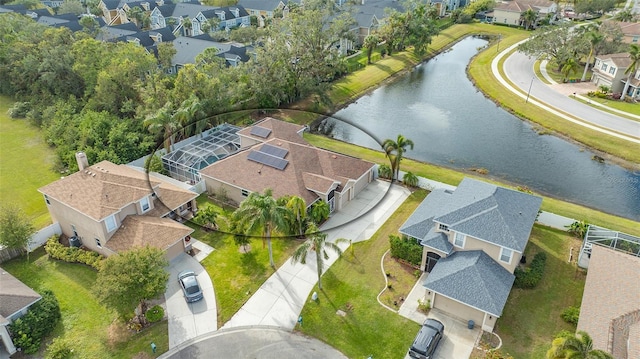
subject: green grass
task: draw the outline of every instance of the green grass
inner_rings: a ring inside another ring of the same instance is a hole
[[[636,221],[604,213],[600,211],[575,204],[537,194],[543,198],[542,209],[556,214],[580,220],[584,220],[590,223],[631,234],[640,236],[640,227]],[[517,187],[511,184],[498,181],[488,176],[480,176],[473,172],[457,170],[437,166],[405,158],[402,162],[401,169],[429,179],[453,185],[457,185],[465,177],[471,177],[508,187]],[[388,159],[381,152],[320,136],[305,133],[305,139],[315,146],[364,159],[379,164],[388,163]]]
[[[8,109],[12,106],[14,100],[0,95],[0,204],[12,203],[20,207],[31,220],[35,227],[39,229],[51,223],[50,217],[43,198],[36,190],[49,183],[59,179],[60,175],[52,170],[55,154],[43,141],[41,131],[30,125],[25,119],[11,119],[7,114]]]
[[[548,255],[543,279],[535,289],[512,289],[502,316],[498,321],[495,330],[501,337],[503,341],[503,351],[509,353],[519,359],[535,359],[544,357],[556,333],[562,330],[575,331],[575,326],[564,322],[560,316],[561,312],[569,306],[580,306],[585,282],[585,273],[574,265],[568,263],[570,248],[574,247],[574,255],[582,242],[564,232],[536,225],[533,230],[525,254],[530,261],[535,253],[543,251]]]
[[[614,100],[599,98],[594,96],[589,98],[587,102],[581,101],[601,110],[606,110],[601,107],[592,104],[591,102],[596,102],[621,111],[638,116],[640,113],[640,104]],[[625,117],[635,121],[640,121],[637,117],[627,116],[622,115],[618,113],[615,113],[616,115]],[[611,112],[610,110],[606,112]]]
[[[97,272],[88,266],[63,262],[49,259],[42,248],[31,253],[29,263],[24,256],[1,264],[4,269],[36,291],[51,290],[58,299],[62,314],[61,324],[57,326],[50,338],[59,337],[69,343],[77,358],[130,358],[139,352],[150,351],[150,342],[154,341],[158,346],[157,355],[168,350],[168,333],[166,321],[159,323],[136,334],[128,331],[119,320],[116,313],[102,305],[93,294],[92,287],[96,279]],[[42,350],[47,345],[42,345]]]
[[[247,254],[240,253],[240,247],[235,243],[232,235],[220,233],[229,229],[227,223],[223,217],[228,217],[234,208],[227,208],[223,209],[216,205],[209,202],[204,194],[198,198],[198,204],[200,208],[206,203],[213,205],[220,214],[219,219],[220,232],[208,232],[193,223],[187,224],[196,230],[191,236],[211,246],[216,249],[201,262],[211,277],[215,290],[218,312],[218,325],[220,326],[227,322],[258,289],[274,271],[269,264],[268,251],[261,238],[254,238],[250,244],[251,249]],[[294,250],[302,243],[298,240],[287,238],[273,238],[272,242],[273,254],[276,267],[280,267],[291,255]]]
[[[303,325],[297,326],[297,330],[326,342],[351,358],[402,358],[417,333],[419,325],[381,306],[375,298],[384,287],[384,276],[380,268],[380,258],[389,248],[388,234],[395,234],[399,227],[425,197],[426,191],[418,191],[411,195],[375,234],[367,241],[356,243],[349,249],[325,273],[322,280],[324,290],[314,289],[320,295],[317,303],[310,302],[302,309]],[[348,313],[344,317],[335,314],[340,309]],[[393,276],[401,276],[401,271],[394,272]],[[398,286],[397,291],[403,290]]]

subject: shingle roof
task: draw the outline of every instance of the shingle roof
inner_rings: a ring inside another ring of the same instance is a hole
[[[190,3],[180,2],[175,5],[172,16],[177,17],[183,17],[194,18],[198,13],[213,9],[216,9],[216,7],[201,5],[198,3]]]
[[[640,311],[640,258],[635,256],[617,251],[598,245],[593,245],[582,300],[578,325],[576,329],[588,332],[592,338],[594,348],[609,351],[610,335],[616,336],[623,333],[610,333],[611,324],[618,318],[636,311]],[[629,337],[629,343],[635,344],[635,350],[640,350],[640,331],[635,331],[635,337]],[[617,329],[623,332],[631,326],[640,324],[640,316],[636,315],[636,322],[629,321]],[[625,357],[614,351],[614,357],[619,358]],[[637,358],[632,355],[627,358]]]
[[[421,239],[421,243],[423,246],[427,246],[448,254],[452,253],[454,249],[452,244],[448,240],[447,235],[442,232],[436,231],[434,225],[431,229],[425,237],[425,238]]]
[[[497,9],[504,11],[509,11],[521,13],[529,9],[536,11],[541,9],[545,9],[553,5],[553,2],[546,0],[512,0],[510,1],[498,2],[494,8],[494,10]]]
[[[308,205],[317,200],[318,196],[307,188],[307,184],[316,187],[321,192],[329,182],[323,178],[338,182],[345,187],[347,179],[357,180],[374,166],[372,163],[351,157],[316,148],[304,143],[303,139],[299,135],[295,134],[303,143],[297,143],[274,137],[265,143],[288,150],[288,154],[283,158],[289,162],[283,171],[278,169],[252,161],[247,158],[252,149],[259,149],[263,144],[258,144],[251,148],[237,153],[224,159],[220,160],[200,171],[202,176],[220,180],[234,186],[254,192],[261,192],[266,188],[272,188],[274,197],[278,198],[285,195],[296,195],[302,197]],[[271,120],[274,129],[279,127],[278,123],[283,121]],[[261,126],[265,123],[261,122]]]
[[[238,4],[245,8],[254,10],[271,11],[275,10],[278,6],[280,4],[281,0],[239,0]],[[282,2],[286,4],[286,1],[282,1]]]
[[[365,0],[363,4],[360,2],[351,6],[355,9],[355,17],[360,27],[366,27],[370,26],[374,15],[379,20],[387,17],[385,11],[387,8],[396,10],[400,12],[405,11],[399,1],[389,0]]]
[[[516,277],[481,250],[473,251],[459,251],[439,260],[425,280],[423,287],[498,317],[501,316],[515,278]]]
[[[226,52],[232,45],[222,43],[207,39],[211,37],[207,36],[189,37],[178,37],[172,41],[176,52],[172,59],[172,64],[179,65],[191,64],[195,63],[195,58],[205,50],[214,47],[218,49],[218,54]]]
[[[612,62],[620,69],[621,69],[625,70],[631,63],[631,61],[630,56],[628,52],[624,53],[619,53],[603,55],[596,56],[596,58],[600,59],[602,61],[606,61],[608,60]]]
[[[0,267],[0,316],[5,318],[9,318],[17,312],[35,302],[41,298],[39,294],[6,271]],[[0,317],[0,322],[2,321]]]
[[[435,225],[434,221],[448,226],[450,230],[458,232],[504,247],[509,248],[522,253],[528,241],[529,235],[542,201],[539,197],[493,185],[488,183],[465,177],[454,191],[436,190],[430,193],[401,227],[400,232],[419,239],[425,238],[431,228]]]
[[[254,124],[254,126],[260,126],[271,130],[270,134],[265,138],[257,136],[251,134],[251,126],[238,131],[238,135],[248,137],[262,142],[277,138],[286,140],[292,142],[303,144],[307,144],[300,134],[305,130],[305,126],[290,123],[274,119],[270,117],[266,117],[266,118]]]
[[[39,189],[40,192],[98,221],[118,211],[125,206],[153,193],[155,189],[159,198],[168,206],[174,206],[172,210],[187,202],[191,198],[196,198],[196,194],[150,177],[145,174],[123,165],[116,165],[107,161],[103,161],[50,184]]]
[[[164,250],[194,231],[194,230],[182,224],[170,219],[147,216],[127,216],[118,230],[104,246],[116,252],[120,252],[147,245]]]

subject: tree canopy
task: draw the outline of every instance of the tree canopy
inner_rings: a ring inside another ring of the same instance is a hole
[[[28,251],[28,246],[31,240],[32,235],[36,232],[34,227],[30,221],[19,207],[5,204],[0,209],[0,246],[4,246],[9,248],[16,249],[23,251]]]

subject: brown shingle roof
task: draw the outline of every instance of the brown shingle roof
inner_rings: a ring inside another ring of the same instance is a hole
[[[609,351],[610,327],[614,321],[619,322],[619,318],[640,309],[640,258],[632,255],[619,252],[594,244],[589,262],[589,267],[583,295],[580,314],[577,329],[585,331],[592,337],[594,348]],[[640,338],[629,338],[631,342],[640,343]],[[623,357],[613,354],[618,359]]]
[[[0,267],[0,317],[8,318],[17,312],[35,302],[41,298],[39,294]]]
[[[153,193],[152,187],[156,189],[161,200],[168,206],[174,206],[173,209],[195,197],[193,193],[151,177],[146,174],[123,165],[117,165],[107,161],[103,161],[38,189],[40,192],[77,210],[98,221],[118,211],[125,206]],[[187,194],[192,197],[187,198]]]
[[[512,0],[514,1],[509,1],[497,3],[494,9],[499,9],[505,11],[511,11],[521,13],[529,9],[537,11],[541,8],[547,8],[551,6],[553,2],[546,0]]]
[[[251,126],[238,131],[238,135],[245,136],[261,142],[265,142],[275,138],[277,138],[297,143],[306,144],[306,143],[300,134],[305,128],[305,126],[295,124],[275,119],[270,117],[267,117]],[[266,138],[253,135],[250,134],[252,126],[258,126],[272,130]]]
[[[609,60],[613,62],[618,68],[624,71],[631,64],[631,60],[628,52],[626,53],[619,53],[596,56],[602,61]]]
[[[373,167],[372,163],[355,158],[313,147],[307,144],[296,143],[276,138],[266,142],[271,145],[287,149],[288,153],[284,158],[289,162],[285,169],[281,170],[246,159],[250,151],[259,149],[263,144],[260,144],[219,161],[202,170],[201,175],[219,180],[234,186],[254,192],[261,192],[267,188],[272,188],[274,197],[278,198],[285,195],[296,195],[302,197],[308,205],[319,197],[307,188],[306,181],[319,189],[327,188],[328,182],[322,178],[338,182],[344,187],[347,179],[356,180],[369,171]]]
[[[164,250],[194,231],[194,230],[182,224],[167,218],[162,218],[147,216],[127,216],[118,230],[104,246],[116,252],[126,251],[138,247],[143,247],[147,245]]]

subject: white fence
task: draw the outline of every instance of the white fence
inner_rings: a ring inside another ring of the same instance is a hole
[[[30,252],[45,244],[48,238],[54,235],[58,235],[62,234],[60,225],[56,222],[40,230],[33,235],[30,240],[28,248],[29,252]],[[0,248],[0,263],[2,263],[18,256],[23,252],[19,249]]]

